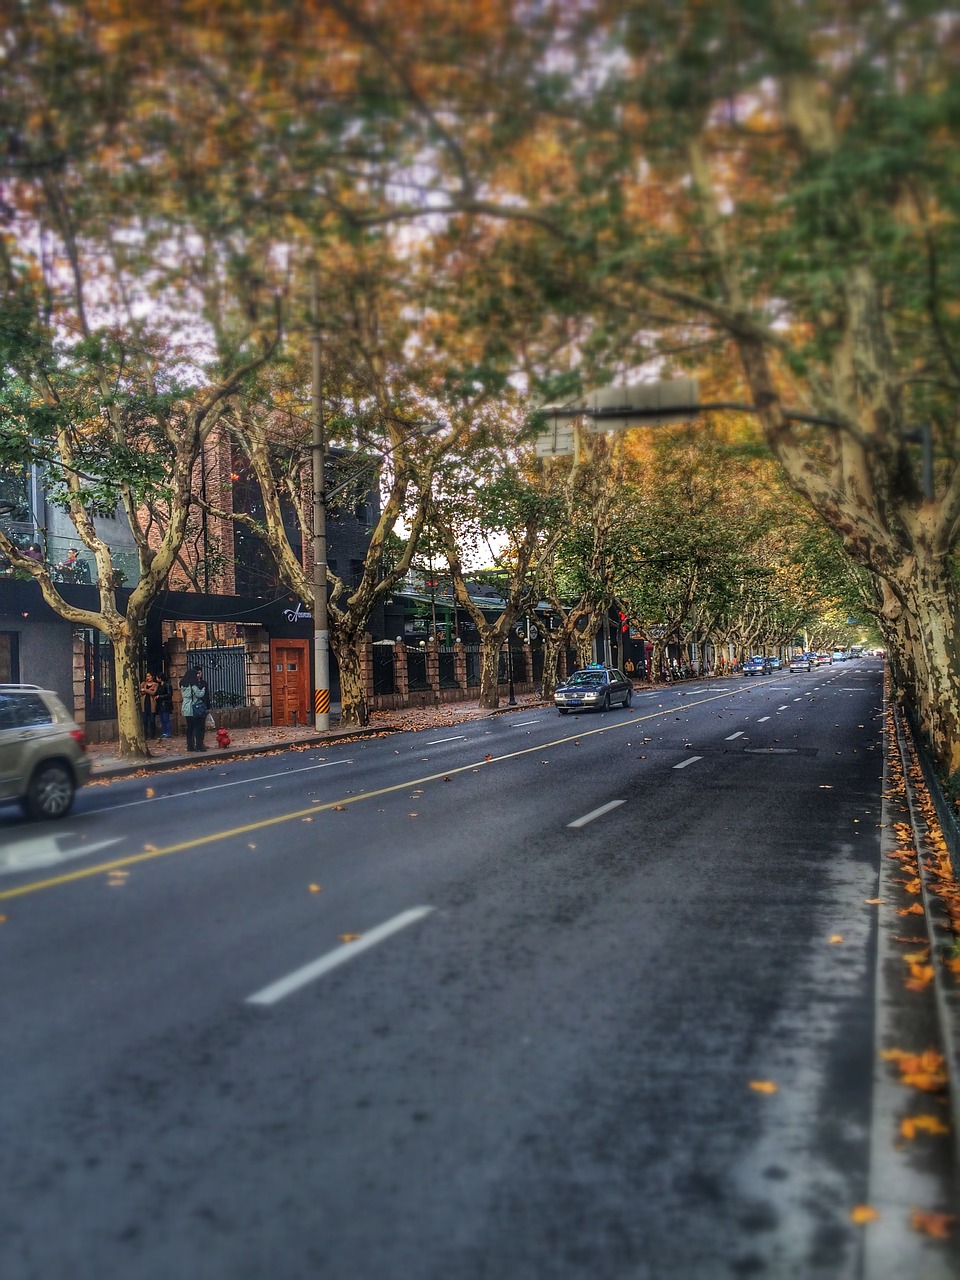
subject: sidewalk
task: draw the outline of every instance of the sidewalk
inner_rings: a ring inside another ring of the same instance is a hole
[[[410,708],[372,713],[368,727],[340,729],[335,723],[327,733],[318,733],[312,726],[280,727],[266,725],[255,728],[230,729],[230,747],[217,748],[215,731],[208,731],[204,741],[208,749],[204,754],[187,753],[184,736],[149,742],[150,760],[132,762],[119,759],[117,742],[88,744],[87,753],[93,764],[92,782],[166,770],[204,765],[215,761],[275,753],[286,750],[303,750],[326,744],[401,731],[445,728],[465,722],[548,705],[536,696],[519,697],[514,708],[503,703],[494,711],[481,709],[476,699],[433,707]]]

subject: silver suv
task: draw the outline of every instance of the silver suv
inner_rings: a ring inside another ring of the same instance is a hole
[[[0,684],[0,802],[19,800],[28,816],[37,819],[59,818],[67,814],[72,806],[76,788],[89,780],[91,763],[85,752],[84,735],[55,693],[29,684]]]

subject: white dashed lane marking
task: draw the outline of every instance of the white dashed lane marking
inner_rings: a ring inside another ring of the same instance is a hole
[[[704,758],[700,756],[693,756],[673,766],[674,769],[682,769]]]
[[[335,950],[296,970],[248,997],[245,1003],[263,1006],[270,1006],[382,941],[393,934],[420,920],[435,909],[430,906],[422,906],[407,910],[369,931],[347,942]]]
[[[591,822],[625,803],[625,800],[619,799],[607,803],[568,824],[568,828],[582,828]]]

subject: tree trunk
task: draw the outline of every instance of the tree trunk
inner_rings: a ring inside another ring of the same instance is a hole
[[[578,668],[586,667],[593,662],[593,644],[596,633],[596,629],[589,629],[585,631],[576,631],[572,637],[577,657]]]
[[[481,636],[481,650],[479,706],[484,709],[496,709],[499,705],[498,675],[499,665],[499,654],[502,642],[499,634]]]
[[[369,713],[363,671],[363,659],[365,652],[365,633],[340,639],[335,650],[339,671],[341,702],[340,727],[365,727],[369,722]]]
[[[139,694],[140,676],[139,668],[140,628],[125,626],[108,633],[113,644],[119,748],[119,757],[126,759],[148,759],[150,754],[146,741]]]
[[[541,697],[546,700],[552,700],[557,686],[557,680],[558,662],[561,648],[566,638],[561,631],[542,636],[543,668],[541,687]]]

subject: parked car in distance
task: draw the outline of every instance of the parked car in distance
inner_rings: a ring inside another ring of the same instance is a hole
[[[756,655],[745,660],[742,669],[742,674],[745,676],[764,675],[769,673],[771,668],[769,667],[767,659],[761,655]]]
[[[574,672],[557,687],[554,696],[555,705],[562,716],[571,710],[596,709],[607,710],[614,702],[626,708],[631,705],[633,689],[632,683],[626,675],[617,669],[607,668],[601,665],[594,665]]]
[[[0,802],[19,801],[29,818],[49,819],[64,817],[73,805],[76,788],[90,780],[91,764],[86,752],[84,735],[55,693],[30,684],[0,684]]]
[[[831,656],[831,659],[833,663],[846,661],[848,656],[846,652],[842,650],[834,650]]]
[[[811,671],[815,665],[814,655],[803,653],[792,656],[789,666],[790,672],[801,671]]]

